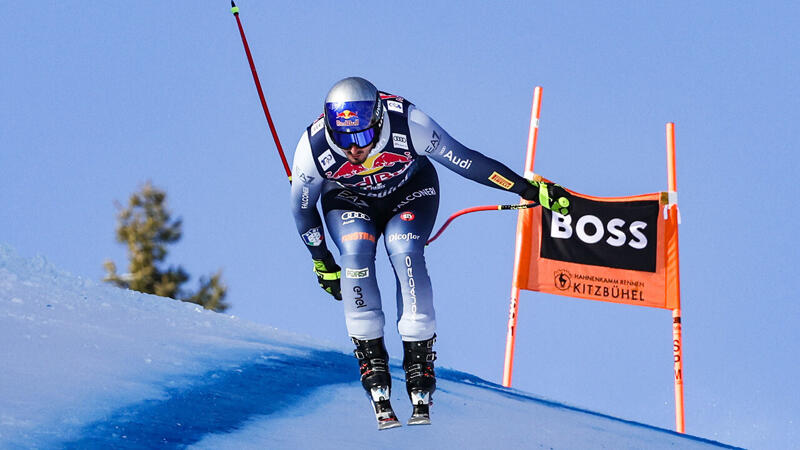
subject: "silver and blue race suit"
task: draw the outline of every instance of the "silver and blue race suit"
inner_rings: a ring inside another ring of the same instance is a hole
[[[425,263],[424,248],[435,222],[439,203],[439,181],[432,160],[469,179],[488,186],[520,194],[529,186],[526,180],[501,163],[463,145],[453,138],[431,118],[404,98],[381,93],[384,115],[380,136],[366,160],[360,164],[350,163],[342,150],[331,141],[321,116],[306,129],[296,147],[293,164],[293,180],[290,201],[298,232],[314,259],[324,259],[329,253],[325,238],[330,238],[340,251],[341,287],[347,329],[350,336],[362,340],[383,337],[385,321],[375,274],[375,259],[377,242],[381,236],[395,273],[398,331],[404,341],[421,341],[433,337],[436,326],[431,283]],[[317,204],[320,199],[328,234],[324,231]]]

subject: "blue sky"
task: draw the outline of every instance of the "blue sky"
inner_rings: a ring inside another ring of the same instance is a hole
[[[241,15],[279,135],[290,159],[302,129],[319,114],[326,91],[336,80],[349,75],[365,76],[382,89],[409,98],[464,144],[522,170],[533,87],[545,87],[536,171],[580,192],[604,197],[666,190],[664,123],[676,122],[679,203],[683,220],[680,232],[687,432],[734,444],[764,447],[797,440],[800,403],[798,350],[800,312],[792,280],[798,277],[794,177],[800,165],[795,146],[800,93],[796,80],[800,50],[793,21],[799,10],[789,3],[651,2],[495,2],[380,4],[364,2],[240,2]],[[75,274],[100,280],[105,258],[124,268],[124,249],[114,242],[115,205],[148,180],[167,191],[170,209],[184,220],[184,238],[169,254],[169,263],[182,265],[195,277],[223,269],[233,315],[348,347],[341,309],[317,287],[308,256],[294,230],[287,203],[288,186],[266,126],[228,2],[43,3],[28,7],[13,2],[0,2],[0,192],[0,239],[24,255],[40,254]],[[659,426],[673,427],[670,312],[526,293],[521,298],[514,386],[546,397]],[[516,220],[514,212],[485,212],[462,217],[427,251],[437,304],[440,364],[499,382],[501,377]],[[442,194],[439,223],[460,208],[517,201],[513,196],[472,183],[440,167]],[[388,323],[394,322],[392,277],[383,252],[378,262]],[[399,357],[399,338],[393,326],[386,326],[390,353]]]

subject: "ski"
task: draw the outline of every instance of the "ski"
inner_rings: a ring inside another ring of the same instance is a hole
[[[379,430],[389,429],[402,426],[401,424],[393,410],[393,409],[390,403],[389,388],[381,386],[371,388],[370,394]]]
[[[409,425],[431,425],[430,414],[430,393],[423,391],[413,391],[410,395],[413,407],[413,411],[411,416],[407,423]]]

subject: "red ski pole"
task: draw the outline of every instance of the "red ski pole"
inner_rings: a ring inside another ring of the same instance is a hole
[[[426,242],[426,245],[429,245],[438,238],[454,219],[462,215],[474,212],[483,211],[506,210],[514,210],[532,208],[530,207],[538,206],[538,203],[532,202],[532,203],[508,205],[496,205],[478,206],[464,209],[453,214],[447,220],[437,232],[437,233]]]
[[[231,1],[231,11],[236,19],[242,41],[258,93],[260,98],[261,104],[280,157],[290,183],[292,182],[292,177],[291,170],[288,164],[273,122],[267,105],[259,79],[252,57],[239,16],[239,8],[235,5],[234,1]]]

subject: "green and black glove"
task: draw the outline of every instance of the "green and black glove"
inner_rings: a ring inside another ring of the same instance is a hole
[[[314,271],[317,276],[320,287],[336,299],[342,301],[340,277],[341,279],[341,269],[339,265],[338,266],[332,256],[329,252],[326,257],[320,260],[313,259]]]
[[[542,181],[527,180],[531,185],[520,196],[526,200],[538,202],[541,206],[545,208],[563,215],[569,215],[570,195],[562,186],[554,183],[549,183]]]

